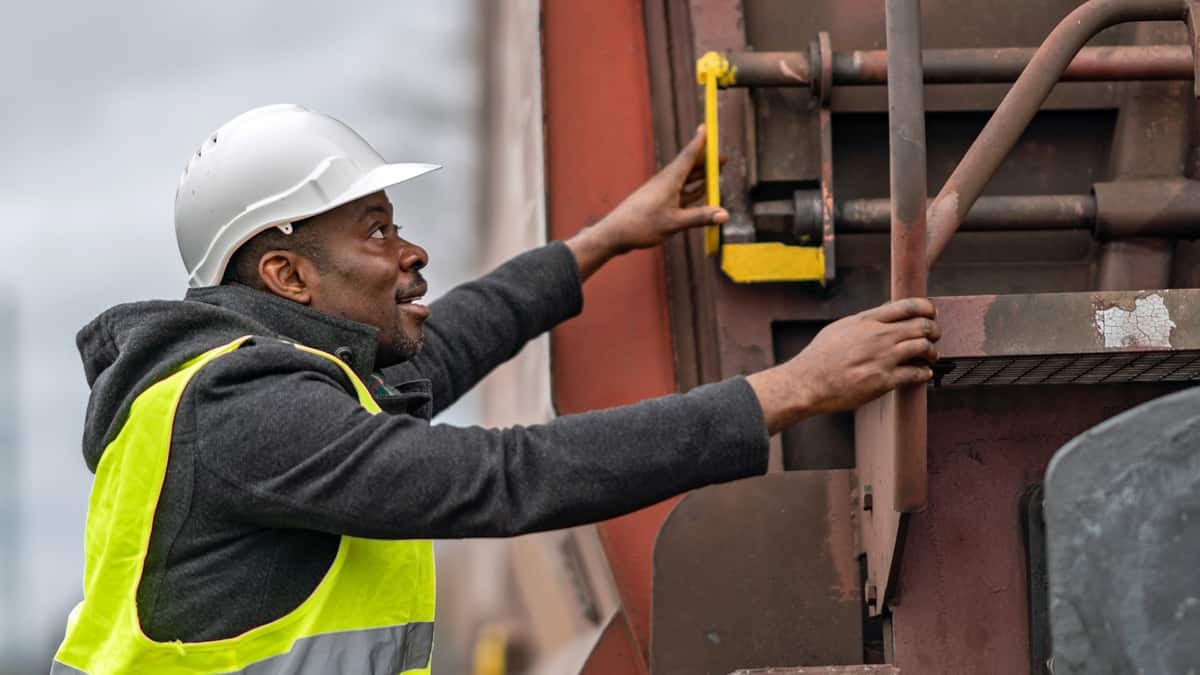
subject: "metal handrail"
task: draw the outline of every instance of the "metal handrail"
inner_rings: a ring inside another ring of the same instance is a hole
[[[1072,60],[1088,40],[1109,26],[1135,21],[1185,20],[1188,14],[1188,0],[1090,0],[1072,12],[1058,24],[1040,47],[928,208],[927,218],[928,238],[926,261],[930,266],[935,262],[990,179],[1010,152]]]

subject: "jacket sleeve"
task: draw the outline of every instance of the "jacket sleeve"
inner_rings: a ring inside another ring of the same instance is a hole
[[[347,391],[348,384],[335,366],[285,346],[257,346],[226,355],[197,374],[182,402],[194,408],[198,479],[218,481],[229,517],[269,527],[298,528],[371,538],[447,538],[509,536],[588,523],[624,514],[688,490],[765,472],[768,440],[760,407],[746,380],[739,378],[624,407],[559,418],[543,425],[497,429],[435,425],[407,415],[368,414]]]
[[[458,286],[431,305],[431,315],[424,325],[424,347],[410,362],[384,370],[385,378],[390,384],[420,376],[431,380],[434,394],[434,414],[448,407],[497,366],[516,355],[527,342],[582,311],[582,291],[578,267],[573,255],[563,242],[555,242],[517,256],[481,279]]]

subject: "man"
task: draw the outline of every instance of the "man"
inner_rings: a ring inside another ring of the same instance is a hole
[[[192,287],[183,301],[134,303],[107,310],[77,337],[92,392],[85,429],[84,456],[97,475],[88,517],[84,600],[72,614],[54,673],[428,673],[433,623],[433,560],[429,539],[514,535],[612,518],[693,488],[759,474],[766,469],[768,436],[810,414],[853,408],[900,384],[927,382],[938,332],[930,302],[918,299],[887,305],[827,326],[804,352],[783,365],[681,394],[524,428],[488,429],[430,425],[429,420],[532,338],[581,311],[581,282],[616,254],[657,245],[682,229],[725,222],[727,213],[712,207],[683,208],[703,194],[703,135],[608,216],[570,239],[523,254],[478,281],[454,289],[428,309],[421,304],[428,253],[399,234],[384,188],[437,168],[430,165],[388,164],[349,128],[328,117],[286,104],[252,110],[227,123],[205,141],[185,170],[176,197],[176,233]]]

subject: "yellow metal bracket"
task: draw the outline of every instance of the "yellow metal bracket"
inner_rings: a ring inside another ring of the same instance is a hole
[[[705,228],[705,251],[707,255],[721,252],[721,270],[736,283],[815,281],[824,284],[826,280],[825,255],[822,247],[791,246],[775,242],[721,244],[719,225]],[[717,89],[736,85],[736,70],[722,54],[709,51],[696,62],[697,83],[705,87],[706,165],[707,205],[720,207]]]
[[[825,283],[825,258],[823,247],[792,246],[777,242],[762,242],[758,243],[732,243],[721,246],[721,270],[735,283],[744,283],[815,281]]]
[[[707,197],[706,202],[709,206],[720,206],[719,179],[719,148],[717,110],[717,86],[729,86],[735,82],[736,70],[731,68],[727,59],[719,53],[710,51],[698,60],[696,66],[697,82],[705,87],[706,168]],[[705,253],[710,256],[719,250],[719,226],[711,225],[705,228]]]

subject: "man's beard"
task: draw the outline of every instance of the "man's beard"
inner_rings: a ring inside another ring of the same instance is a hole
[[[397,355],[401,361],[406,361],[411,359],[422,349],[424,341],[423,331],[421,334],[415,337],[409,335],[405,333],[401,333],[399,342],[396,346]]]
[[[376,368],[383,368],[395,365],[411,360],[422,349],[424,341],[423,333],[414,337],[401,330],[395,340],[388,344],[382,345],[377,356]]]

